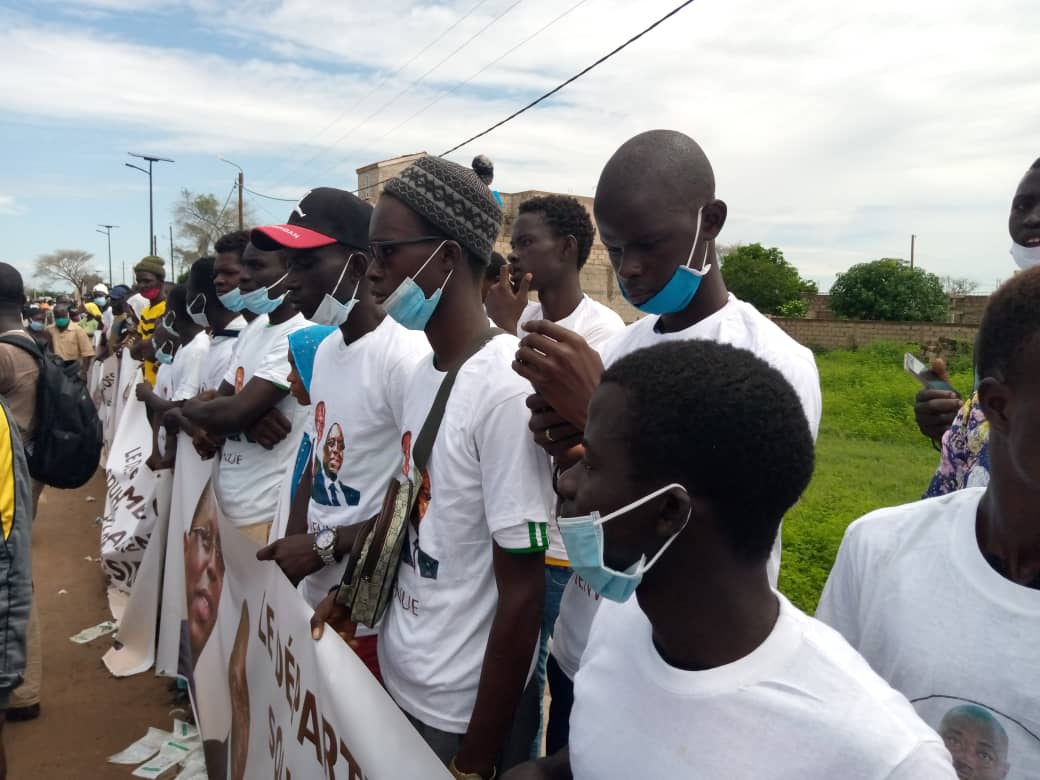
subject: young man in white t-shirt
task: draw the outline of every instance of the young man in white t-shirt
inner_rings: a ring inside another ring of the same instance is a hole
[[[502,221],[501,211],[489,190],[471,171],[439,158],[425,156],[387,183],[373,215],[370,232],[372,257],[368,273],[373,295],[402,326],[425,333],[433,352],[418,365],[403,398],[404,420],[399,443],[404,455],[403,472],[422,485],[417,510],[409,527],[392,603],[382,621],[378,657],[385,687],[456,778],[488,778],[527,757],[537,725],[537,701],[528,682],[535,658],[544,590],[544,551],[547,545],[546,523],[553,508],[547,457],[528,436],[525,399],[532,389],[509,368],[519,341],[511,334],[497,334],[466,361],[464,354],[492,335],[480,298],[481,281]],[[423,474],[414,473],[414,446],[447,371],[461,364]]]
[[[378,514],[389,481],[399,471],[402,460],[399,443],[403,422],[403,396],[417,360],[430,352],[424,334],[407,330],[386,315],[372,297],[366,276],[368,235],[372,206],[346,191],[321,187],[308,193],[290,215],[287,224],[255,228],[252,237],[259,246],[280,246],[288,252],[290,273],[286,280],[287,298],[311,322],[339,327],[316,349],[308,392],[314,448],[296,488],[297,500],[291,508],[286,536],[256,553],[260,560],[275,560],[313,608],[340,582],[355,535],[347,530]],[[364,659],[375,654],[374,636],[358,651]]]
[[[156,359],[159,364],[155,389],[151,390],[147,382],[142,382],[138,388],[138,396],[148,407],[152,416],[154,448],[148,464],[153,469],[169,468],[174,465],[176,454],[176,440],[180,409],[187,400],[195,397],[199,391],[200,378],[210,345],[209,337],[202,328],[189,317],[187,311],[187,291],[185,285],[177,285],[167,296],[166,311],[156,329]]]
[[[572,448],[579,446],[588,402],[605,366],[637,349],[672,340],[710,340],[747,349],[781,372],[798,394],[813,438],[818,431],[822,407],[818,373],[811,351],[797,343],[757,310],[728,293],[716,257],[715,242],[727,219],[727,204],[716,198],[714,172],[704,152],[693,139],[674,131],[657,130],[641,134],[624,143],[605,165],[597,186],[594,210],[600,236],[607,248],[623,295],[647,316],[625,328],[597,352],[573,333],[549,322],[530,322],[517,357],[517,370],[532,382],[538,395],[531,400],[534,440],[566,463]],[[563,598],[551,654],[557,663],[548,673],[563,687],[558,671],[574,679],[598,600],[595,593],[579,579],[572,579]],[[550,738],[566,741],[567,696],[555,696],[550,714]],[[769,565],[771,583],[776,584],[779,569],[781,541],[778,533]]]
[[[587,410],[583,459],[559,478],[562,530],[573,568],[604,596],[576,682],[568,748],[506,775],[502,780],[649,778],[769,778],[773,780],[943,780],[955,778],[947,750],[901,694],[889,687],[835,631],[803,614],[772,587],[766,566],[781,519],[811,480],[815,448],[799,397],[780,372],[746,350],[701,339],[662,344],[631,353],[607,368]]]
[[[239,287],[246,307],[258,315],[238,336],[232,360],[216,398],[210,400],[192,399],[181,410],[188,420],[212,436],[226,436],[213,486],[222,512],[254,541],[264,544],[274,516],[282,472],[292,464],[302,428],[302,407],[288,394],[288,335],[310,323],[286,300],[283,284],[288,271],[285,255],[280,251],[265,252],[250,244],[243,253]]]
[[[626,326],[617,313],[583,293],[579,274],[588,259],[596,235],[589,212],[574,198],[562,195],[548,195],[528,199],[520,204],[517,217],[512,226],[508,273],[501,274],[499,282],[490,289],[485,305],[492,317],[501,328],[520,337],[525,336],[524,323],[545,319],[574,332],[597,351]],[[549,642],[560,608],[560,602],[570,574],[566,552],[554,521],[549,523],[550,543],[546,556],[546,598],[543,616],[537,673],[540,687],[544,685]],[[531,757],[536,757],[541,749],[541,738],[536,738]],[[528,301],[528,289],[538,292],[538,302]]]
[[[210,349],[200,377],[199,392],[218,390],[230,365],[234,347],[241,332],[245,327],[246,321],[240,312],[231,311],[221,303],[215,284],[216,260],[211,257],[202,257],[191,266],[187,283],[188,316],[198,325],[207,329],[210,335]]]
[[[1018,273],[991,297],[976,340],[975,355],[979,401],[989,427],[990,481],[986,488],[968,488],[936,498],[872,513],[849,526],[820,602],[816,616],[839,630],[881,675],[911,700],[922,717],[944,737],[960,777],[1017,780],[1040,777],[1040,665],[1036,659],[1040,620],[1040,272],[1039,268]]]

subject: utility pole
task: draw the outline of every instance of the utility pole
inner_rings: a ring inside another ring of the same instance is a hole
[[[916,235],[912,233],[911,237],[910,256],[910,267],[912,270],[915,266],[915,245]]]
[[[114,283],[112,266],[111,243],[111,230],[120,227],[117,225],[113,225],[99,224],[98,229],[95,231],[106,235],[108,248],[108,268],[109,270],[108,279],[110,290]],[[104,230],[99,229],[104,227]]]
[[[238,199],[238,228],[240,231],[244,229],[243,208],[244,170],[238,165],[220,156],[219,160],[238,168],[239,172],[237,181]]]
[[[174,160],[167,158],[163,158],[128,152],[128,155],[149,161],[147,170],[137,165],[129,163],[125,163],[126,166],[140,171],[148,175],[149,179],[149,254],[154,256],[156,249],[156,245],[154,229],[154,210],[153,201],[152,168],[154,162],[165,162],[174,163]]]
[[[173,273],[173,278],[175,282],[176,280],[175,261],[172,225],[170,225],[169,228],[170,252],[171,270]]]

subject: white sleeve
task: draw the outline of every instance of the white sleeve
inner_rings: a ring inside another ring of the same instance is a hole
[[[288,390],[288,377],[290,370],[288,359],[288,341],[286,335],[273,344],[255,372],[254,377],[266,380],[283,390]]]
[[[589,638],[591,628],[601,602],[601,597],[575,572],[568,582],[561,599],[560,609],[550,643],[550,651],[563,672],[572,680],[576,675]]]
[[[817,607],[815,617],[838,631],[854,648],[859,649],[861,637],[860,614],[860,602],[862,582],[858,557],[859,546],[856,542],[856,524],[847,529]]]
[[[199,392],[203,364],[208,353],[208,349],[200,348],[191,349],[184,357],[188,358],[185,365],[180,367],[177,386],[173,388],[172,401],[184,401],[195,397]],[[200,339],[202,334],[195,336]]]
[[[404,429],[404,403],[419,356],[413,352],[397,356],[396,362],[391,365],[386,373],[387,389],[387,399],[396,428],[400,431]]]
[[[955,780],[958,776],[955,771],[951,757],[945,746],[938,742],[927,742],[920,745],[887,776],[887,780]]]
[[[516,551],[534,551],[546,549],[548,545],[547,526],[554,505],[551,481],[551,465],[547,454],[535,444],[528,427],[529,414],[524,393],[517,393],[487,410],[475,411],[479,422],[474,431],[474,441],[479,459],[487,525],[494,539],[503,548]]]

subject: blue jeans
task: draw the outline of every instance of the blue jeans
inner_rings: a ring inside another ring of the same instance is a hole
[[[549,657],[548,643],[553,631],[560,609],[560,605],[563,593],[572,573],[569,568],[546,564],[545,569],[545,600],[543,610],[538,657],[535,675],[540,705],[544,700],[547,661]],[[545,725],[544,708],[540,706],[539,730],[531,748],[531,759],[538,758],[541,753],[542,736]]]

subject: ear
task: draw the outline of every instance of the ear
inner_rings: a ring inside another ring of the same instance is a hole
[[[465,265],[464,258],[464,253],[460,245],[455,240],[448,240],[438,253],[438,257],[433,261],[441,267],[444,274],[446,275],[453,270],[461,268]]]
[[[347,276],[356,282],[366,277],[368,268],[371,261],[367,253],[359,250],[349,253],[347,260]]]
[[[987,377],[980,383],[977,391],[980,406],[992,430],[1005,435],[1008,431],[1010,406],[1013,400],[1013,394],[1010,388],[1005,384],[992,377]]]
[[[701,225],[702,236],[707,240],[714,240],[720,233],[726,221],[728,210],[728,206],[722,201],[717,199],[706,203],[702,210],[702,227]]]
[[[664,539],[670,538],[683,529],[691,518],[692,504],[689,494],[681,488],[674,487],[662,496],[663,501],[657,525],[657,534]]]
[[[572,235],[568,235],[563,238],[562,258],[565,265],[577,265],[578,247],[576,238]]]

